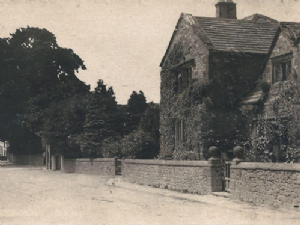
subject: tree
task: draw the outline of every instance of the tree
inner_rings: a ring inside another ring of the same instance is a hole
[[[5,138],[2,140],[9,140],[10,144],[9,151],[11,152],[25,154],[30,154],[39,153],[42,151],[41,138],[24,126],[20,125],[20,120],[16,119],[5,128],[7,128]]]
[[[133,91],[128,101],[126,109],[125,126],[125,134],[129,134],[135,130],[136,130],[143,114],[144,114],[147,107],[146,99],[143,92],[141,91],[140,90],[138,94],[136,91]]]
[[[77,94],[89,92],[89,87],[82,82],[76,77],[75,72],[81,69],[86,69],[81,58],[70,49],[63,48],[59,47],[53,34],[45,29],[28,27],[19,29],[7,39],[1,39],[0,44],[3,49],[0,55],[0,62],[3,67],[0,70],[0,80],[2,81],[0,85],[0,103],[1,109],[0,120],[5,121],[4,127],[9,127],[10,133],[9,137],[3,132],[0,133],[1,137],[11,142],[17,138],[11,138],[17,134],[19,127],[24,125],[30,129],[32,133],[42,133],[45,122],[45,117],[50,106],[55,103]],[[16,127],[10,125],[12,121],[19,117],[21,115],[23,122]],[[16,146],[12,142],[11,146]]]
[[[117,136],[113,136],[106,138],[105,141],[104,139],[101,147],[102,149],[104,159],[105,158],[115,158],[113,157],[123,158],[122,147],[122,139],[120,135],[115,135]]]
[[[10,43],[15,51],[18,55],[17,60],[20,76],[23,77],[22,84],[26,86],[28,90],[27,97],[30,101],[25,101],[24,110],[24,118],[27,126],[36,132],[41,131],[46,113],[45,109],[55,102],[58,102],[74,95],[75,94],[86,94],[89,90],[89,86],[86,85],[76,77],[75,72],[81,69],[86,69],[82,59],[72,51],[74,50],[59,47],[57,43],[54,35],[45,29],[31,28],[27,28],[25,29],[18,29],[14,35],[13,33]]]
[[[149,103],[147,108],[144,114],[141,119],[140,125],[141,130],[149,134],[153,142],[152,143],[152,149],[149,149],[149,154],[148,152],[147,157],[152,158],[158,155],[159,154],[160,146],[160,134],[159,130],[160,126],[160,110],[159,105],[152,102],[150,103]]]
[[[141,119],[137,127],[134,131],[122,138],[119,136],[112,139],[105,140],[103,147],[103,152],[105,152],[105,157],[122,157],[131,158],[148,159],[152,159],[158,155],[159,151],[159,105],[152,102],[150,102],[144,114],[141,115]]]
[[[42,134],[45,139],[46,139],[47,143],[51,144],[51,150],[55,149],[62,154],[69,157],[80,156],[80,144],[79,140],[81,135],[83,131],[83,127],[87,111],[88,99],[88,94],[86,95],[74,95],[74,96],[61,101],[57,103],[53,103],[48,109],[45,117],[45,121]]]
[[[151,135],[150,133],[146,132],[139,128],[130,134],[124,137],[121,142],[121,152],[123,157],[128,158],[145,159],[149,159],[153,158],[157,155],[158,151],[152,151],[156,149],[156,145],[155,141]]]
[[[152,102],[150,102],[145,112],[142,116],[140,123],[141,129],[146,132],[150,133],[154,138],[159,139],[159,127],[160,113],[159,104],[156,104]]]
[[[99,80],[97,86],[91,95],[91,98],[88,107],[88,109],[84,125],[82,144],[81,148],[84,154],[88,156],[97,157],[103,157],[102,146],[104,140],[110,137],[114,137],[120,135],[122,132],[122,128],[121,117],[117,105],[112,87],[107,88],[106,85],[104,85],[102,80]]]

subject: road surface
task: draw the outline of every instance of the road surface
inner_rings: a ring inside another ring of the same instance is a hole
[[[123,182],[121,178],[113,178],[79,174],[65,174],[58,171],[46,171],[41,168],[21,167],[0,167],[0,224],[116,224],[240,224],[300,224],[300,209],[284,210],[275,210],[264,207],[257,207],[247,204],[234,201],[220,197],[210,196],[202,196],[182,193]]]

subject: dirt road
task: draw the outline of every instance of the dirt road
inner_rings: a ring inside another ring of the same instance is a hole
[[[286,210],[273,210],[232,201],[228,199],[212,196],[203,196],[179,193],[166,190],[126,183],[119,178],[100,177],[93,175],[66,174],[59,172],[46,171],[39,168],[11,168],[0,167],[0,224],[120,224],[273,224],[300,224],[300,209]]]

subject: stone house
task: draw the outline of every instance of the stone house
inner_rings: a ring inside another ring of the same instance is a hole
[[[257,126],[261,127],[259,122],[264,118],[268,120],[286,117],[274,114],[274,101],[284,109],[285,105],[277,99],[278,93],[287,82],[297,81],[297,75],[299,71],[299,39],[300,23],[279,22],[264,15],[255,14],[243,19],[237,19],[237,5],[230,0],[220,1],[216,4],[216,18],[199,17],[183,13],[180,16],[161,64],[161,110],[160,114],[161,150],[161,156],[179,159],[199,159],[208,158],[207,149],[212,145],[219,145],[222,151],[226,151],[236,144],[243,144],[247,146],[247,142],[258,135]]]

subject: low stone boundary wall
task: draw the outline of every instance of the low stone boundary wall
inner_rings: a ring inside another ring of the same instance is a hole
[[[62,172],[69,173],[90,174],[94,174],[108,176],[115,176],[116,172],[116,159],[114,158],[98,158],[94,159],[86,158],[76,159],[72,159],[62,158],[61,161],[61,168]]]
[[[8,157],[8,160],[12,163],[18,165],[26,165],[39,166],[43,166],[43,157],[42,153],[40,154],[36,154],[24,155],[20,154],[10,153]]]
[[[7,161],[7,156],[0,156],[0,160],[3,161]]]
[[[191,193],[204,194],[209,194],[212,192],[222,191],[221,165],[219,160],[201,161],[176,161],[154,160],[145,160],[125,159],[122,163],[122,175],[125,181],[156,187]]]
[[[259,205],[266,205],[276,207],[295,207],[300,206],[300,164],[267,163],[260,163],[243,162],[231,166],[230,183],[230,189],[231,197],[234,199]]]

